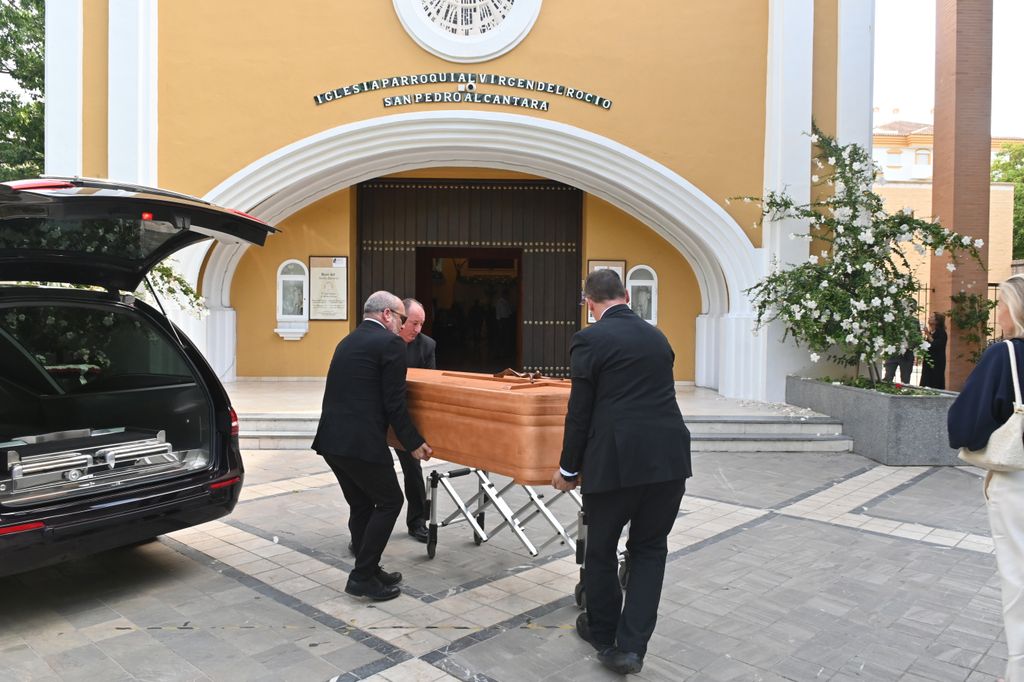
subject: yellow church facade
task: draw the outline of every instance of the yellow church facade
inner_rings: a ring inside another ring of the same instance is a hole
[[[725,199],[783,189],[798,199],[811,197],[811,120],[843,142],[871,143],[872,2],[840,0],[723,0],[713,3],[522,0],[271,3],[246,0],[73,0],[47,12],[47,173],[104,177],[187,193],[255,215],[282,229],[261,249],[205,242],[178,255],[177,266],[205,298],[210,314],[199,321],[177,316],[223,380],[283,379],[324,376],[334,347],[358,323],[364,296],[379,287],[424,301],[432,334],[447,343],[452,364],[500,345],[492,318],[507,299],[514,317],[509,344],[490,360],[561,377],[568,372],[568,338],[588,321],[580,300],[580,282],[593,267],[616,267],[626,282],[636,310],[665,333],[676,351],[675,379],[712,388],[729,397],[782,400],[786,374],[808,370],[806,354],[781,341],[774,329],[755,335],[747,290],[776,263],[805,260],[809,244],[788,235],[805,229],[794,222],[759,225],[757,206]]]

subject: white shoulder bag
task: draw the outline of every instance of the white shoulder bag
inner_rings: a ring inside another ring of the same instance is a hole
[[[1024,406],[1022,400],[1015,351],[1011,341],[1005,340],[1009,352],[1014,392],[1014,409],[1007,421],[992,433],[985,447],[979,450],[970,450],[966,448],[959,448],[958,457],[969,464],[992,471],[1015,471],[1024,470]]]

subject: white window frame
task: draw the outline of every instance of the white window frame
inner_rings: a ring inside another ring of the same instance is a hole
[[[652,293],[651,308],[651,319],[647,321],[651,324],[656,326],[658,318],[658,277],[656,269],[651,266],[643,264],[638,264],[630,269],[627,274],[625,286],[630,295],[630,300],[629,305],[632,310],[634,303],[632,293],[632,287],[635,285],[650,285]],[[634,276],[635,271],[641,269],[646,269],[653,275],[653,279],[639,279]]]
[[[305,263],[296,259],[288,259],[281,263],[276,273],[276,312],[277,326],[273,331],[286,340],[299,340],[308,332],[309,320],[309,270]],[[301,281],[303,288],[303,315],[286,315],[283,311],[283,284],[287,281]],[[291,264],[298,264],[302,270],[303,275],[287,275],[282,272]]]

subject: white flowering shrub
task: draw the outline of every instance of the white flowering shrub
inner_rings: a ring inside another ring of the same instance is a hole
[[[786,193],[770,193],[765,197],[740,197],[761,203],[762,219],[772,221],[793,218],[809,221],[810,233],[792,237],[830,242],[831,248],[810,256],[808,261],[786,269],[777,269],[747,291],[756,309],[758,328],[777,320],[784,325],[785,333],[810,351],[810,359],[816,363],[823,355],[843,366],[867,365],[873,381],[879,379],[878,363],[887,357],[911,349],[921,357],[929,346],[922,336],[916,296],[920,286],[907,259],[908,248],[923,254],[930,249],[937,257],[948,253],[952,260],[946,267],[955,271],[957,259],[965,254],[977,260],[982,243],[944,228],[938,223],[919,219],[904,210],[890,215],[884,210],[882,198],[871,190],[877,170],[867,151],[858,145],[841,145],[814,126],[812,140],[817,149],[812,183],[830,185],[832,194],[808,204],[798,204]]]

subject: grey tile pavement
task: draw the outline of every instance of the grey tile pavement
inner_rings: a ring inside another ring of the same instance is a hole
[[[927,476],[894,495],[886,495],[867,505],[866,514],[876,517],[921,523],[937,527],[983,534],[989,534],[988,518],[982,492],[982,478],[971,469],[955,467],[934,470]]]
[[[10,578],[0,621],[0,680],[348,680],[487,679],[509,682],[544,679],[614,680],[572,629],[578,611],[569,596],[576,569],[558,544],[532,559],[507,531],[476,547],[466,524],[442,529],[436,559],[428,560],[423,545],[406,536],[401,522],[384,558],[386,567],[403,571],[409,597],[384,605],[365,605],[339,593],[349,566],[346,506],[336,485],[291,488],[286,481],[327,471],[321,459],[309,452],[247,453],[249,486],[284,481],[280,492],[239,504],[234,514],[205,533],[173,537]],[[658,624],[640,680],[995,680],[1005,663],[997,576],[992,554],[886,534],[882,526],[862,529],[777,512],[793,501],[839,489],[876,465],[855,455],[719,454],[698,454],[672,542]],[[881,485],[862,514],[987,536],[975,478],[960,471],[934,470],[903,485]],[[556,515],[565,523],[576,517],[573,506],[558,506]],[[463,495],[474,491],[472,479],[453,481]]]

